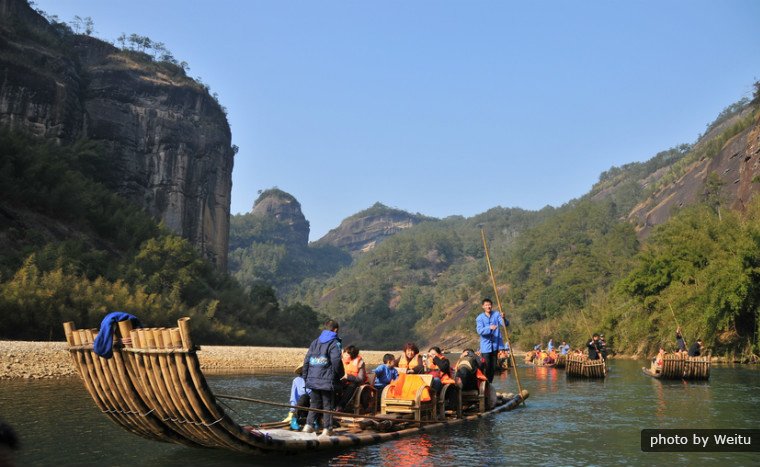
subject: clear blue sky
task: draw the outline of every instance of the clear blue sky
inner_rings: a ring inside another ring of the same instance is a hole
[[[751,0],[693,1],[393,1],[167,1],[37,0],[37,7],[68,21],[75,15],[93,17],[97,36],[112,41],[121,33],[137,33],[165,43],[178,59],[189,63],[191,77],[201,76],[228,109],[233,142],[240,147],[233,174],[232,213],[249,212],[259,190],[276,186],[296,196],[311,224],[311,239],[316,240],[348,216],[377,202],[430,216],[473,215],[495,206],[531,208],[562,204],[587,192],[602,172],[612,166],[644,160],[669,147],[694,140],[725,106],[752,94],[752,83],[760,77],[760,2]]]

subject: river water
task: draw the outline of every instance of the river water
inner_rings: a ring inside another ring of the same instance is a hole
[[[639,432],[643,429],[686,429],[699,428],[760,429],[760,368],[749,366],[713,366],[710,381],[702,383],[664,382],[642,375],[642,361],[611,361],[609,377],[604,381],[567,380],[564,371],[551,368],[519,367],[520,382],[531,394],[524,407],[421,436],[352,449],[324,453],[277,457],[257,457],[217,450],[189,448],[145,440],[123,430],[100,413],[78,379],[18,381],[0,380],[0,417],[13,426],[23,444],[13,457],[18,465],[145,465],[150,466],[295,465],[452,466],[487,465],[548,465],[552,466],[589,465],[760,465],[760,453],[665,453],[641,452]],[[209,383],[214,392],[287,402],[291,375],[209,375]],[[229,412],[240,424],[277,420],[284,417],[286,410],[229,400]],[[498,391],[517,392],[514,375],[504,374],[494,380]]]

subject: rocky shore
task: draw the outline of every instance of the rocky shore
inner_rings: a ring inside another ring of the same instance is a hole
[[[65,342],[0,341],[0,379],[18,378],[25,379],[70,377],[76,374]],[[198,354],[202,369],[209,373],[227,372],[232,373],[277,372],[292,372],[303,360],[307,348],[244,347],[232,346],[202,346]],[[382,362],[383,351],[363,351],[362,354],[369,369]]]

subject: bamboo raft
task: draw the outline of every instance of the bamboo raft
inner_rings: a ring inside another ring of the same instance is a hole
[[[555,368],[562,369],[566,367],[568,354],[559,354],[557,357],[555,364]]]
[[[189,318],[181,318],[177,328],[150,328],[132,329],[129,321],[119,322],[112,358],[106,359],[94,353],[93,345],[98,329],[77,330],[71,321],[63,324],[73,362],[87,390],[100,410],[114,422],[130,432],[147,439],[195,447],[218,448],[255,454],[282,453],[349,447],[386,441],[446,427],[492,414],[514,409],[528,396],[528,392],[498,398],[493,408],[484,412],[460,415],[446,413],[443,419],[417,423],[412,420],[387,420],[375,425],[358,423],[354,417],[350,426],[335,429],[333,436],[319,437],[314,433],[305,433],[286,429],[278,422],[256,426],[241,426],[228,416],[210,389],[201,370],[196,348],[190,337]]]
[[[691,357],[683,352],[679,353],[669,354],[664,355],[662,368],[660,372],[656,373],[647,368],[642,368],[644,373],[655,378],[679,380],[679,379],[690,380],[709,380],[711,362],[709,356]]]
[[[597,378],[605,378],[607,373],[606,363],[604,359],[593,360],[589,360],[587,355],[578,355],[575,354],[567,356],[565,369],[568,377]]]

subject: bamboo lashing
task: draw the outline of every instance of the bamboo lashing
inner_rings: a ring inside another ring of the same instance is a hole
[[[514,352],[509,339],[509,333],[504,320],[505,315],[500,300],[498,290],[490,258],[490,256],[485,234],[484,228],[481,228],[481,234],[488,268],[494,291],[495,297],[497,301],[497,306],[502,318],[505,342],[509,349],[510,358],[514,372],[516,382],[518,389],[518,393],[522,394],[523,390],[520,382],[518,369],[514,357]],[[521,401],[525,406],[525,400]]]

